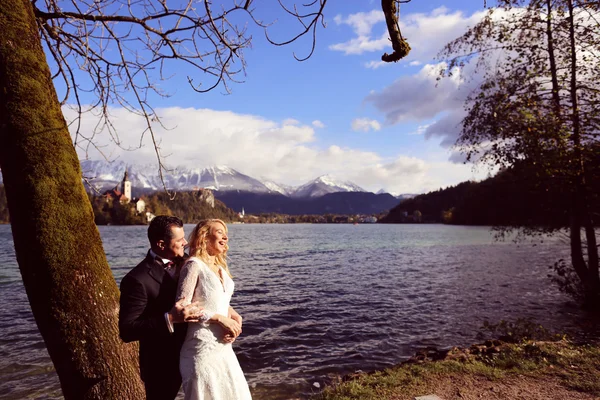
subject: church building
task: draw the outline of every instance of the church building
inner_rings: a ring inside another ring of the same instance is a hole
[[[119,185],[115,186],[115,188],[104,192],[104,196],[108,199],[107,200],[111,199],[119,201],[122,204],[126,204],[130,203],[132,199],[131,192],[131,182],[128,178],[128,173],[125,169],[123,180],[120,185],[121,187],[119,191]]]

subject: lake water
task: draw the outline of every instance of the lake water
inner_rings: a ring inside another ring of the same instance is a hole
[[[237,285],[232,304],[244,318],[244,330],[234,347],[257,400],[305,398],[335,376],[381,368],[399,363],[425,347],[465,346],[478,341],[478,333],[484,321],[497,322],[502,319],[530,318],[553,330],[597,335],[598,322],[579,309],[548,280],[549,265],[568,254],[565,246],[556,240],[518,245],[512,242],[496,242],[488,228],[435,225],[301,225],[231,225],[229,261]],[[33,320],[15,259],[10,226],[0,227],[0,399],[61,398],[59,383],[41,337]],[[107,256],[117,282],[144,257],[147,251],[146,227],[99,226]]]

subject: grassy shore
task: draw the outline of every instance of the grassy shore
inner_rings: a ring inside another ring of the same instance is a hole
[[[418,354],[406,363],[380,371],[349,376],[332,385],[316,396],[314,400],[371,399],[411,399],[433,393],[443,399],[501,399],[505,400],[520,399],[598,399],[600,395],[600,348],[594,345],[578,345],[564,339],[554,341],[542,341],[524,340],[517,343],[509,343],[496,340],[464,349],[454,348],[449,351],[431,351]]]

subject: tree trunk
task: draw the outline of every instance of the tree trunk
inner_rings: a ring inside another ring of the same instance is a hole
[[[574,267],[578,274],[583,267],[586,271],[586,279],[583,283],[586,289],[586,299],[588,304],[596,306],[600,297],[600,278],[598,274],[598,260],[594,229],[591,225],[592,221],[590,216],[588,192],[586,178],[585,163],[582,150],[581,131],[577,91],[577,61],[575,31],[574,9],[573,0],[567,0],[568,11],[570,55],[570,70],[571,76],[569,92],[570,92],[572,112],[571,116],[574,159],[574,175],[575,185],[572,202],[573,208],[571,235],[575,234],[574,229],[577,229],[575,240],[571,237],[571,255]],[[582,252],[581,233],[582,227],[586,227],[586,239],[588,251],[588,262],[586,266]],[[578,245],[574,242],[580,241]],[[592,231],[590,236],[590,227]]]
[[[586,287],[586,291],[589,291],[589,276],[588,271],[583,254],[581,235],[580,217],[578,211],[576,203],[575,204],[576,197],[573,195],[573,203],[571,207],[571,217],[569,234],[570,242],[570,249],[571,261],[574,268],[583,285]]]
[[[552,23],[552,17],[553,9],[551,0],[546,0],[547,13],[546,20],[546,31],[548,47],[548,52],[551,76],[552,88],[552,96],[555,116],[562,129],[562,118],[560,98],[559,96],[560,88],[558,82],[558,75],[557,71],[554,47],[554,43]]]
[[[591,219],[586,222],[585,228],[587,247],[588,259],[588,263],[590,276],[596,289],[595,295],[594,302],[597,306],[600,306],[600,290],[597,289],[600,287],[599,262],[598,248],[595,229],[593,221]]]
[[[41,44],[30,0],[1,0],[0,6],[0,161],[9,209],[18,264],[35,319],[56,369],[66,399],[144,399],[144,393],[137,366],[137,346],[123,344],[118,337],[117,317],[119,292],[105,257],[99,233],[94,223],[93,213],[82,183],[79,163],[51,80],[50,73]]]

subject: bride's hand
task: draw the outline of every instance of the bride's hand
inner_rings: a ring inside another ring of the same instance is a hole
[[[218,315],[217,320],[218,323],[226,330],[228,335],[229,334],[231,335],[235,338],[241,334],[242,328],[241,330],[241,325],[236,321],[231,318],[222,315]]]
[[[229,313],[228,317],[232,318],[234,320],[240,324],[240,328],[242,325],[242,317],[231,307],[229,307]]]

